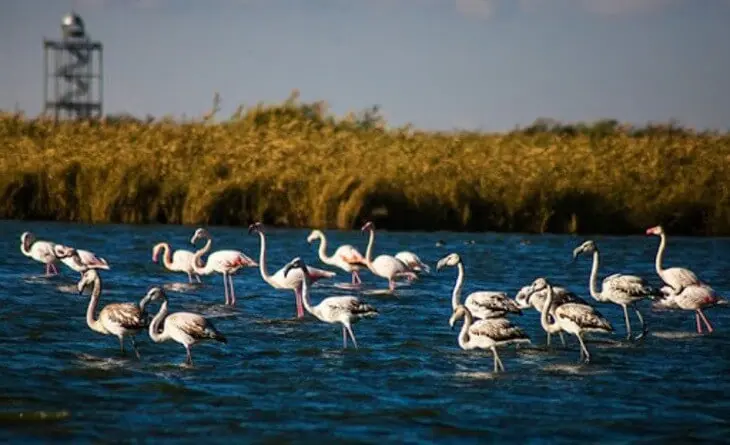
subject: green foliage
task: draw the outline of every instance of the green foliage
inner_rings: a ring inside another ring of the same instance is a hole
[[[484,134],[470,131],[430,132],[406,128],[388,128],[377,107],[340,118],[330,115],[324,102],[301,103],[296,93],[281,105],[240,108],[228,121],[214,122],[219,97],[213,111],[200,120],[142,119],[122,115],[99,121],[58,122],[41,118],[28,120],[19,114],[0,114],[0,141],[3,147],[0,169],[0,218],[139,223],[244,224],[257,219],[267,224],[344,229],[358,227],[366,218],[391,229],[551,232],[643,233],[644,228],[660,223],[673,233],[730,235],[730,135],[686,130],[673,123],[634,128],[612,120],[568,125],[541,119],[530,127],[503,134]]]

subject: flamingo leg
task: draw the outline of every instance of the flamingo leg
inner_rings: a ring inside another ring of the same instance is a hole
[[[227,277],[227,273],[225,272],[223,272],[223,278],[225,297],[225,304],[228,305],[229,303],[229,294]]]
[[[356,284],[361,284],[361,279],[357,270],[353,270],[352,272],[353,278],[353,283]]]
[[[188,276],[189,284],[192,284],[193,282],[191,271],[190,273],[188,270],[187,274]]]
[[[134,336],[129,336],[130,340],[133,350],[134,351],[137,358],[140,359],[141,357],[137,347],[136,342]]]
[[[631,339],[631,326],[629,317],[627,307],[626,305],[620,305],[622,306],[625,318],[626,330],[627,334],[626,339],[629,340]]]
[[[582,356],[583,360],[586,364],[590,362],[590,354],[587,349],[585,345],[583,340],[582,335],[578,334],[577,337],[580,343],[580,346],[583,352]]]
[[[193,366],[193,361],[190,348],[189,346],[185,345],[186,351],[186,363],[191,366]]]
[[[395,290],[395,282],[391,279],[389,279],[389,290],[392,292],[396,291]]]
[[[53,271],[54,275],[58,274],[59,272],[56,265],[54,264],[56,263],[51,263],[51,267]]]
[[[696,320],[696,324],[697,332],[701,334],[703,331],[702,332],[702,327],[700,322],[699,311],[696,311],[695,316]]]
[[[701,317],[705,324],[708,330],[708,333],[712,333],[714,330],[712,326],[701,309],[698,309],[699,316]]]
[[[201,283],[202,282],[200,276],[197,274],[195,274],[195,276],[197,283]]]
[[[638,309],[635,304],[632,306],[640,322],[642,331],[634,340],[638,340],[644,337],[648,332],[648,328],[645,322],[643,317]]]
[[[303,318],[304,316],[304,310],[302,301],[302,297],[301,293],[300,288],[296,288],[295,291],[295,298],[297,314],[297,318]]]
[[[235,295],[235,291],[233,283],[232,275],[229,274],[228,277],[230,293],[230,303],[232,306],[235,305],[236,301]]]
[[[343,343],[343,348],[347,348],[347,334],[346,329],[344,325],[342,325]]]
[[[125,353],[123,341],[123,336],[119,336],[120,348],[122,354],[124,354]]]
[[[563,331],[559,331],[559,336],[561,340],[563,346],[565,347],[566,345],[565,337],[564,336]]]
[[[546,345],[548,347],[550,347],[551,341],[551,333],[549,332],[547,332]]]
[[[50,276],[50,263],[47,263],[45,266],[45,274],[46,276]]]
[[[348,324],[346,324],[344,325],[348,332],[355,348],[356,349],[358,349],[358,345],[352,329],[350,325]]]

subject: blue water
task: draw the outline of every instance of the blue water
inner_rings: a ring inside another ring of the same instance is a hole
[[[151,261],[151,247],[161,240],[186,249],[195,227],[163,226],[86,225],[51,223],[0,222],[0,353],[0,440],[18,442],[224,442],[232,439],[240,443],[377,443],[594,442],[725,440],[730,431],[730,347],[730,311],[718,308],[706,311],[716,330],[712,335],[697,336],[692,312],[653,311],[647,301],[640,305],[652,332],[636,345],[624,342],[623,315],[618,306],[595,303],[617,330],[613,335],[595,336],[588,344],[593,361],[579,366],[577,340],[567,335],[568,346],[546,350],[537,312],[530,310],[512,319],[527,330],[534,342],[531,347],[501,349],[506,373],[493,375],[490,353],[462,351],[457,344],[457,330],[449,330],[450,294],[457,272],[453,267],[435,274],[435,262],[449,252],[458,252],[466,263],[465,295],[476,289],[505,290],[511,295],[538,276],[548,277],[588,298],[589,256],[570,266],[571,251],[586,237],[484,234],[376,232],[376,254],[411,249],[434,268],[432,275],[397,288],[397,296],[363,295],[381,314],[354,325],[360,349],[343,350],[340,326],[324,324],[309,315],[302,321],[296,321],[293,292],[272,290],[254,269],[246,269],[234,278],[239,303],[234,310],[223,307],[223,287],[220,275],[206,276],[202,289],[168,293],[172,310],[194,310],[211,317],[230,342],[199,344],[193,350],[195,367],[185,367],[183,347],[176,343],[153,344],[145,334],[138,337],[142,359],[120,355],[117,338],[93,333],[84,322],[88,298],[69,291],[79,275],[60,264],[61,277],[42,279],[43,265],[21,255],[18,236],[26,229],[42,238],[90,250],[108,259],[113,270],[103,272],[104,288],[100,304],[139,300],[150,286],[188,281],[184,274],[171,273]],[[690,267],[722,294],[730,295],[730,239],[670,237],[665,264]],[[619,271],[640,274],[659,284],[653,266],[657,237],[596,237],[604,258],[600,277]],[[307,230],[268,230],[269,266],[272,273],[296,255],[310,264],[339,272],[333,283],[349,282],[349,275],[318,262],[315,247],[306,243]],[[236,248],[258,258],[259,241],[243,228],[211,227],[215,249]],[[359,232],[327,231],[331,246],[349,242],[365,251],[367,237]],[[320,281],[311,295],[315,304],[324,296],[349,293]],[[387,283],[365,271],[363,291],[383,289]]]

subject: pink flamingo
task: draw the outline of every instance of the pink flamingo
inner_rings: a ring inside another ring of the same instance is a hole
[[[395,279],[399,277],[405,277],[410,280],[414,280],[418,278],[417,276],[406,264],[394,257],[389,255],[380,255],[372,261],[372,250],[373,250],[375,226],[372,222],[368,221],[361,229],[363,231],[369,231],[369,241],[367,246],[365,259],[369,270],[374,274],[380,277],[388,279],[389,289],[391,292],[395,290]]]
[[[236,302],[235,293],[232,277],[237,271],[243,267],[253,267],[258,266],[256,262],[242,252],[237,250],[219,250],[212,253],[208,256],[207,262],[204,266],[201,257],[210,250],[212,243],[212,239],[207,230],[198,227],[190,241],[194,245],[197,240],[204,238],[208,240],[203,248],[195,252],[192,262],[194,272],[199,275],[209,275],[213,273],[221,273],[223,276],[225,295],[225,304],[233,306]]]
[[[355,247],[349,244],[345,244],[338,247],[332,256],[328,256],[326,252],[328,244],[324,232],[314,229],[307,238],[307,243],[311,243],[318,239],[320,240],[320,245],[318,251],[319,258],[323,263],[337,267],[347,272],[352,274],[352,285],[361,284],[361,280],[358,273],[361,267],[367,267],[365,258]]]
[[[106,270],[110,269],[107,261],[103,258],[96,256],[94,253],[87,250],[70,248],[76,255],[70,255],[60,259],[67,267],[83,275],[84,272],[90,268]]]
[[[304,318],[304,308],[302,298],[302,285],[304,278],[302,269],[293,269],[287,274],[285,274],[286,266],[282,267],[275,273],[271,275],[267,272],[266,255],[266,239],[262,225],[259,221],[249,226],[249,234],[258,233],[260,240],[260,253],[259,266],[261,275],[264,281],[276,289],[290,289],[294,291],[296,302],[297,318]],[[334,277],[336,273],[308,266],[306,266],[310,279],[311,284],[321,279]]]
[[[193,274],[199,284],[201,281],[199,275],[194,272],[193,262],[194,252],[182,249],[177,249],[172,255],[170,245],[165,242],[160,242],[153,247],[152,258],[153,263],[157,263],[159,254],[162,250],[163,254],[163,263],[166,269],[175,272],[183,272],[187,274],[189,279],[189,283],[193,284]]]
[[[672,309],[690,310],[695,311],[696,325],[698,333],[702,334],[703,332],[700,320],[701,318],[710,334],[714,331],[713,327],[702,310],[704,309],[722,304],[728,304],[727,300],[719,298],[711,287],[705,284],[693,285],[684,286],[681,293],[676,293],[671,289],[663,289],[666,301],[664,307]]]
[[[698,285],[704,284],[699,279],[695,273],[688,269],[679,267],[674,267],[667,269],[662,268],[663,255],[666,248],[666,235],[662,226],[658,225],[645,230],[647,235],[656,235],[660,237],[660,244],[657,253],[655,263],[655,268],[657,273],[662,280],[673,289],[676,294],[681,294],[685,286]]]
[[[58,260],[70,256],[74,253],[72,248],[48,241],[37,240],[32,232],[26,232],[22,233],[20,238],[21,242],[20,249],[24,255],[37,261],[45,264],[45,276],[57,275],[59,272],[55,264]]]

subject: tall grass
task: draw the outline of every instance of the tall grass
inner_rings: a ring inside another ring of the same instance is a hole
[[[282,104],[241,110],[226,122],[214,122],[208,118],[195,121],[112,119],[94,122],[54,122],[47,119],[27,119],[17,113],[0,115],[0,218],[137,223],[244,224],[254,220],[277,225],[352,229],[368,218],[389,229],[441,229],[485,231],[640,233],[648,226],[661,223],[672,233],[730,235],[730,134],[700,133],[671,126],[628,129],[608,120],[595,125],[564,126],[542,122],[526,129],[500,134],[419,131],[409,127],[388,129],[375,109],[341,118],[329,115],[323,103],[300,103],[295,95]]]

